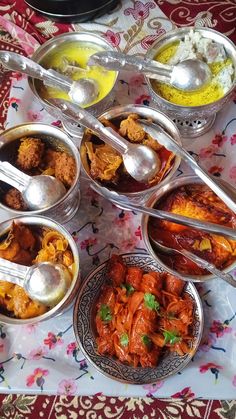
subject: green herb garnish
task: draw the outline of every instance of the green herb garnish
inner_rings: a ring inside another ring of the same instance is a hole
[[[160,306],[158,302],[156,300],[154,295],[150,293],[145,293],[144,296],[144,305],[151,310],[158,310]]]
[[[131,284],[127,283],[125,284],[123,284],[122,287],[124,287],[126,289],[126,293],[128,296],[132,294],[135,290],[135,289]]]
[[[101,319],[105,322],[108,322],[112,320],[112,316],[111,311],[109,306],[105,304],[102,304],[99,311],[99,315]]]
[[[120,344],[123,346],[128,346],[129,340],[128,334],[126,333],[125,333],[121,335],[120,340]]]
[[[146,346],[150,346],[151,342],[151,339],[147,336],[149,335],[143,335],[142,337],[142,341]]]
[[[170,345],[177,343],[181,340],[181,337],[178,336],[176,332],[172,332],[167,330],[164,330],[163,333],[165,340],[165,344],[168,343],[172,344]]]

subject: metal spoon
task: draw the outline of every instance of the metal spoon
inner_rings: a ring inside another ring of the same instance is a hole
[[[181,146],[168,134],[163,130],[161,126],[155,124],[144,120],[139,120],[140,124],[147,133],[158,140],[158,142],[164,146],[169,150],[180,156],[194,171],[218,196],[235,214],[236,210],[236,190],[233,194],[233,190],[228,187],[225,187],[222,183],[220,184],[202,168],[190,154]]]
[[[85,106],[94,101],[98,97],[99,91],[99,87],[96,80],[89,78],[82,78],[76,81],[74,81],[68,77],[52,69],[47,70],[32,60],[15,53],[6,51],[0,51],[0,62],[8,69],[26,74],[31,77],[42,80],[47,85],[66,92],[72,101],[82,106]]]
[[[184,256],[194,262],[199,266],[202,268],[207,270],[217,277],[221,278],[223,280],[231,285],[236,288],[236,281],[231,274],[227,273],[225,273],[216,268],[212,263],[210,263],[189,251],[185,249],[181,248],[181,250],[170,248],[160,243],[151,236],[149,235],[150,240],[159,252],[170,255],[180,255]]]
[[[166,220],[172,222],[183,225],[206,232],[221,235],[228,237],[234,241],[236,238],[236,230],[229,227],[224,226],[217,224],[199,220],[165,211],[147,207],[132,203],[131,203],[127,197],[123,195],[119,195],[115,192],[111,191],[104,187],[98,186],[94,184],[90,184],[90,187],[102,196],[118,206],[123,209],[130,210],[151,216],[162,220]]]
[[[158,81],[167,83],[178,89],[182,90],[191,91],[198,90],[211,81],[212,75],[210,68],[206,63],[198,59],[187,59],[173,66],[161,63],[150,59],[131,56],[118,52],[110,51],[104,51],[94,54],[89,58],[88,65],[100,65],[111,70],[123,70],[134,71],[145,74],[149,78],[157,79]]]
[[[161,163],[156,152],[147,146],[139,144],[133,144],[126,140],[110,127],[106,127],[97,119],[92,115],[83,109],[70,103],[70,102],[57,99],[51,99],[49,103],[57,107],[44,107],[57,118],[61,119],[66,117],[68,119],[76,122],[92,130],[99,138],[119,152],[122,156],[124,165],[128,173],[139,182],[146,183],[148,180],[153,178],[160,169]]]
[[[64,296],[70,284],[71,278],[69,272],[63,264],[54,264],[50,262],[43,262],[30,267],[11,262],[0,257],[0,272],[2,275],[1,280],[2,280],[21,286],[33,300],[35,300],[47,306],[55,306]]]
[[[0,180],[4,181],[17,189],[21,192],[24,200],[28,207],[32,210],[38,210],[42,209],[47,208],[54,204],[62,198],[66,193],[66,189],[62,182],[52,176],[46,175],[29,176],[24,173],[16,168],[8,162],[0,162]]]

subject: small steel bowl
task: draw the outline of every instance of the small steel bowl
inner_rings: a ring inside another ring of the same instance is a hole
[[[114,357],[101,355],[97,351],[95,317],[95,310],[96,302],[101,292],[101,288],[106,281],[106,276],[107,262],[104,262],[88,275],[84,281],[75,303],[73,317],[73,325],[76,338],[80,348],[84,355],[97,370],[104,375],[115,380],[128,384],[142,384],[155,383],[177,373],[181,370],[186,367],[194,355],[200,343],[203,329],[203,311],[200,297],[194,285],[191,283],[186,284],[185,291],[193,300],[195,305],[194,316],[194,321],[192,327],[193,338],[191,351],[183,356],[180,356],[173,352],[167,353],[162,356],[157,366],[152,368],[136,367],[136,368],[123,363]],[[129,253],[121,255],[127,266],[137,266],[141,268],[145,271],[161,271],[160,267],[149,254]]]
[[[153,43],[151,47],[147,52],[146,57],[152,59],[166,46],[176,41],[183,39],[185,35],[189,34],[190,30],[194,30],[194,32],[199,32],[203,37],[211,39],[220,44],[223,45],[228,55],[232,60],[234,65],[235,71],[234,79],[231,88],[223,97],[216,101],[205,105],[189,107],[175,104],[163,98],[154,90],[151,79],[146,78],[146,80],[151,97],[161,110],[171,117],[178,127],[182,135],[185,136],[197,137],[210,129],[214,122],[216,114],[232,97],[236,83],[236,48],[233,42],[228,38],[219,32],[208,28],[182,27],[171,31],[159,37],[157,41]]]
[[[29,136],[39,138],[54,149],[61,151],[67,151],[75,159],[77,171],[76,176],[72,185],[65,195],[57,202],[48,208],[39,210],[30,211],[23,211],[12,209],[1,202],[1,197],[8,187],[6,183],[0,181],[0,207],[13,214],[14,215],[37,215],[39,214],[47,216],[63,224],[70,220],[75,214],[78,209],[80,201],[79,181],[80,167],[80,159],[78,151],[76,147],[68,135],[59,128],[49,125],[38,123],[25,123],[27,124],[22,124],[5,131],[1,134],[0,149],[0,161],[8,161],[14,164],[16,157],[21,138]]]
[[[157,250],[155,250],[149,238],[148,230],[149,216],[145,215],[142,215],[141,222],[141,226],[142,236],[148,252],[161,267],[166,271],[186,281],[201,282],[205,282],[215,278],[214,274],[202,275],[189,275],[181,273],[173,269],[163,261],[159,256]],[[157,203],[161,201],[165,195],[178,188],[185,185],[197,183],[202,184],[204,183],[196,176],[188,175],[190,176],[182,176],[170,181],[170,182],[162,187],[157,191],[153,193],[146,204],[146,206],[151,208],[155,207]],[[227,273],[236,268],[236,261],[221,271]]]
[[[40,46],[34,53],[31,58],[37,63],[42,64],[50,55],[53,52],[61,46],[65,47],[66,44],[77,43],[91,44],[96,47],[102,48],[105,50],[114,50],[114,48],[103,38],[99,36],[92,33],[80,32],[69,32],[56,36],[52,38]],[[98,115],[111,106],[114,100],[115,96],[115,92],[114,87],[118,76],[118,72],[115,72],[116,76],[114,80],[114,83],[109,93],[102,99],[98,102],[85,108],[94,115]],[[41,96],[39,90],[44,83],[38,80],[35,80],[30,77],[28,79],[29,85],[32,91],[39,101],[44,105],[46,100]],[[80,130],[77,125],[69,122],[65,119],[63,122],[63,124],[68,133],[70,133],[73,135],[80,134]]]
[[[161,112],[153,108],[145,106],[139,105],[127,105],[123,106],[117,106],[100,115],[99,119],[104,118],[112,121],[115,118],[123,117],[126,118],[129,114],[133,113],[137,113],[143,118],[151,118],[153,122],[158,124],[180,144],[181,144],[180,136],[178,130],[173,122],[165,115]],[[176,155],[173,165],[171,169],[161,182],[149,188],[142,191],[132,192],[120,192],[116,191],[118,195],[124,195],[128,197],[132,202],[140,203],[144,203],[152,193],[168,182],[173,176],[177,170],[179,166],[181,161],[180,157]],[[86,138],[86,134],[84,134],[81,142],[80,149],[81,162],[84,169],[88,177],[99,187],[104,186],[99,182],[95,180],[90,176],[90,172],[89,167],[86,150],[84,145]]]
[[[42,321],[47,320],[64,312],[69,309],[72,304],[74,299],[77,294],[80,284],[80,263],[78,249],[76,245],[74,240],[68,231],[62,226],[58,223],[48,218],[40,216],[21,216],[19,217],[12,218],[0,223],[0,237],[1,237],[8,232],[10,228],[13,221],[16,222],[22,223],[25,225],[35,227],[44,227],[55,230],[62,234],[66,238],[68,242],[74,258],[75,269],[73,278],[69,289],[66,294],[60,302],[54,307],[42,315],[33,318],[25,319],[18,319],[10,317],[0,313],[0,323],[9,324],[20,325],[31,324]],[[1,279],[4,280],[3,276]]]

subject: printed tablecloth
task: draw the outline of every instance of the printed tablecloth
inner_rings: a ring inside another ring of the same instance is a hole
[[[24,327],[12,327],[0,326],[0,392],[81,395],[140,396],[183,398],[210,398],[227,399],[234,398],[236,393],[236,369],[234,360],[236,355],[236,315],[235,290],[218,279],[198,288],[203,301],[206,319],[202,343],[194,359],[186,369],[179,374],[155,385],[137,386],[126,386],[105,378],[91,367],[83,357],[75,341],[72,326],[72,311],[68,312],[62,316],[37,325]],[[92,23],[68,25],[54,24],[40,17],[32,26],[31,21],[33,14],[27,6],[20,5],[20,12],[13,10],[13,2],[0,2],[0,24],[2,28],[1,39],[1,49],[7,49],[30,55],[39,44],[55,34],[70,30],[86,30],[98,33],[110,41],[117,49],[124,50],[130,54],[137,53],[144,55],[147,49],[158,36],[172,28],[172,24],[153,1],[124,1],[116,10]],[[94,267],[105,260],[114,249],[120,252],[144,250],[140,228],[140,215],[121,211],[99,197],[89,189],[86,179],[82,178],[81,182],[82,200],[79,211],[72,221],[66,225],[75,238],[80,251],[82,274],[83,278]],[[236,180],[235,152],[236,134],[235,104],[233,100],[218,116],[213,129],[205,135],[194,140],[185,139],[185,145],[210,172],[227,180],[235,186]],[[28,121],[37,121],[60,125],[50,117],[35,100],[29,89],[25,78],[17,74],[1,73],[5,80],[1,90],[3,118],[7,128]],[[143,78],[139,75],[123,73],[118,80],[116,101],[120,103],[139,103],[147,105],[151,104]],[[207,11],[206,16],[198,15],[188,21],[192,24],[216,27],[217,23]],[[8,110],[6,98],[10,81],[12,81]],[[190,172],[186,166],[182,165],[178,174]],[[8,218],[8,213],[1,211],[1,219]],[[233,29],[226,34],[233,36]],[[164,2],[156,1],[160,6]],[[18,40],[12,43],[12,37]]]

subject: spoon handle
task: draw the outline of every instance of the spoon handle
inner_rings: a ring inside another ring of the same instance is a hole
[[[96,118],[91,114],[84,109],[67,101],[58,99],[50,99],[50,103],[55,106],[52,108],[51,106],[50,111],[53,109],[54,115],[60,119],[65,117],[88,128],[92,130],[99,138],[122,154],[128,150],[129,143],[122,137],[111,128],[105,126]]]
[[[236,238],[236,230],[229,227],[222,226],[217,224],[199,220],[169,212],[147,207],[131,203],[126,197],[120,197],[115,193],[108,190],[107,188],[99,187],[93,184],[90,184],[90,187],[105,198],[109,200],[124,209],[134,210],[134,211],[149,215],[158,219],[165,220],[197,229],[210,233],[221,235],[228,237],[234,241]]]
[[[30,267],[25,266],[14,263],[2,258],[0,258],[0,273],[4,276],[2,276],[1,280],[5,281],[24,287],[28,273],[30,269]]]
[[[31,179],[32,178],[16,168],[8,162],[4,162],[0,161],[0,180],[1,180],[9,184],[17,189],[21,192],[24,192],[28,185]]]
[[[129,56],[125,54],[119,52],[111,51],[104,51],[96,53],[89,58],[88,65],[100,65],[110,70],[114,70],[118,71],[120,70],[135,71],[141,73],[145,73],[146,76],[150,78],[157,79],[164,82],[169,82],[171,78],[172,71],[172,67],[168,65],[160,63],[150,59],[145,58],[141,58],[134,56]]]
[[[213,274],[217,277],[218,277],[225,281],[231,285],[236,288],[236,281],[231,274],[227,273],[225,273],[216,268],[215,265],[214,265],[194,254],[182,248],[178,253],[182,254],[183,255],[194,262],[199,266],[202,268],[207,270]]]
[[[39,79],[43,81],[46,85],[64,90],[68,92],[70,91],[73,83],[71,79],[51,69],[49,70],[44,69],[43,67],[32,60],[21,55],[13,52],[4,51],[0,51],[0,60],[5,67],[9,69],[14,71],[18,71],[27,75],[31,77]]]

